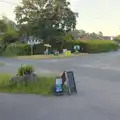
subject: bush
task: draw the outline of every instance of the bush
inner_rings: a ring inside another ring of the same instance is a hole
[[[13,44],[10,44],[6,47],[5,52],[4,51],[2,55],[9,56],[20,56],[27,55],[31,55],[31,46],[26,44],[15,43],[11,43]],[[33,53],[36,54],[44,54],[44,48],[45,50],[44,44],[37,44],[39,45],[34,45],[33,48]],[[1,51],[3,50],[1,49],[0,49]]]
[[[11,32],[6,32],[3,36],[3,42],[4,44],[8,44],[13,43],[19,40],[19,36],[17,32],[15,31],[9,31]]]
[[[86,45],[86,49],[87,47],[86,52],[93,53],[106,52],[111,51],[115,51],[119,48],[118,44],[113,41],[103,40],[89,40]]]
[[[16,55],[20,56],[25,55],[30,55],[31,53],[31,49],[29,45],[25,44],[11,44],[9,45],[8,45],[4,53],[3,54],[3,55],[8,56],[18,56]]]
[[[42,44],[34,45],[33,50],[35,55],[36,54],[44,54],[44,52],[45,48],[43,42]]]
[[[114,41],[117,41],[115,42],[120,43],[120,38],[115,38]]]
[[[74,52],[74,48],[73,50],[74,45],[80,45],[80,52],[95,53],[103,52],[114,51],[118,49],[119,47],[117,43],[113,41],[103,40],[90,40],[86,41],[74,40],[76,41],[67,42],[65,43],[63,48],[65,49],[72,50],[70,51]]]
[[[18,75],[19,76],[23,76],[27,74],[30,74],[34,72],[34,70],[33,66],[29,65],[25,66],[21,66],[18,70],[17,76]]]
[[[74,41],[66,42],[64,45],[63,49],[67,49],[73,51],[71,52],[75,52],[74,49],[74,45],[79,45],[80,47],[79,53],[80,52],[86,52],[86,42],[84,41],[76,40]],[[81,49],[84,48],[83,50]]]

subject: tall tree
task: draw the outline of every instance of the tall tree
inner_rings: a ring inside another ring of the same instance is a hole
[[[2,35],[2,41],[3,45],[7,45],[7,44],[15,42],[19,39],[19,35],[16,29],[17,29],[16,24],[5,16],[4,15],[1,21],[0,19],[0,32],[1,32],[5,33]]]
[[[76,18],[78,14],[74,13],[69,7],[70,3],[65,0],[22,0],[22,4],[21,5],[16,7],[15,11],[17,23],[19,24],[20,28],[24,28],[22,27],[25,26],[27,30],[27,34],[29,35],[33,35],[39,37],[40,37],[45,40],[48,41],[54,37],[55,36],[59,36],[60,34],[64,35],[70,31],[74,29],[75,29],[76,25]]]
[[[100,31],[98,34],[98,36],[103,37],[103,33]]]
[[[0,32],[1,32],[3,33],[7,31],[7,25],[4,20],[0,20]]]

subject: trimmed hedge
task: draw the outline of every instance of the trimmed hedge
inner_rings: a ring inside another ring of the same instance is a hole
[[[57,44],[58,48],[56,49],[62,52],[62,49],[67,49],[72,51],[73,52],[74,52],[74,48],[73,50],[74,45],[80,45],[80,52],[95,53],[105,52],[118,50],[119,49],[119,45],[116,42],[107,40],[90,40],[86,41],[74,40],[76,41],[71,41],[67,42],[62,46]],[[2,55],[9,56],[17,56],[30,55],[31,53],[31,49],[30,45],[24,44],[9,44],[5,50],[6,51],[2,53]],[[38,45],[34,45],[33,51],[34,49],[34,54],[44,54],[44,50],[45,50],[44,44],[40,44]],[[54,47],[55,49],[55,46],[51,46],[53,47],[49,50],[51,51]]]
[[[64,47],[62,48],[65,48],[69,50],[74,51],[73,49],[74,45],[80,45],[81,49],[80,48],[80,52],[95,53],[106,52],[110,51],[114,51],[118,50],[119,47],[117,43],[113,41],[105,40],[89,40],[85,41],[75,40],[76,41],[72,41],[68,43],[68,42],[64,44]]]
[[[118,50],[119,47],[117,43],[113,41],[104,40],[100,41],[102,40],[89,40],[87,43],[86,49],[87,47],[86,51],[90,53],[96,53],[103,52],[114,51]]]

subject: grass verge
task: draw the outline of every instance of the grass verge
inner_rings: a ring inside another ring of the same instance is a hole
[[[0,66],[4,66],[4,63],[0,62]]]
[[[22,84],[18,83],[14,85],[10,85],[9,83],[10,75],[8,74],[0,74],[0,92],[5,93],[12,93],[27,94],[36,94],[47,95],[51,95],[52,93],[52,87],[55,83],[55,81],[54,77],[48,77],[50,76],[44,77],[45,76],[39,77],[39,80],[38,81],[33,83],[32,81],[32,83],[28,83],[26,86],[26,84]]]
[[[48,55],[38,55],[24,56],[19,56],[15,58],[19,59],[31,59],[35,60],[46,59],[56,59],[69,58],[74,56],[85,55],[85,53],[81,53],[79,54],[73,54],[69,56],[59,55],[60,56]]]

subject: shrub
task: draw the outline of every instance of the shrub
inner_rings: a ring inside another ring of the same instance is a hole
[[[86,49],[87,47],[86,51],[90,53],[95,53],[104,52],[113,51],[117,50],[119,46],[118,45],[118,44],[113,41],[103,40],[89,40],[86,45]]]
[[[34,72],[34,70],[33,66],[29,65],[24,66],[20,65],[22,66],[18,69],[18,71],[17,75],[19,76],[23,76],[27,74],[30,74]]]
[[[14,42],[18,41],[19,37],[18,33],[15,31],[9,31],[11,32],[6,32],[3,36],[3,43],[6,44],[14,43]]]
[[[120,43],[120,38],[115,38],[114,41],[117,41],[115,42]]]
[[[74,48],[73,50],[74,45],[80,45],[80,52],[84,52],[93,53],[105,52],[117,50],[119,47],[117,43],[113,41],[103,40],[89,40],[85,41],[75,40],[76,41],[67,42],[65,43],[63,48],[65,49],[65,48],[72,51],[73,52],[74,52]]]
[[[45,48],[43,42],[42,44],[34,45],[33,50],[35,55],[36,54],[44,54],[44,52]]]
[[[3,55],[8,56],[15,56],[20,55],[18,56],[26,55],[30,55],[31,53],[31,49],[29,45],[25,44],[11,44],[9,45],[8,45],[4,53],[3,54]]]
[[[27,55],[31,55],[31,46],[26,44],[14,43],[10,44],[6,47],[4,54],[3,52],[3,55],[8,56],[20,56]],[[45,50],[44,44],[37,44],[39,45],[34,45],[33,48],[33,53],[36,54],[44,54],[44,48]]]

